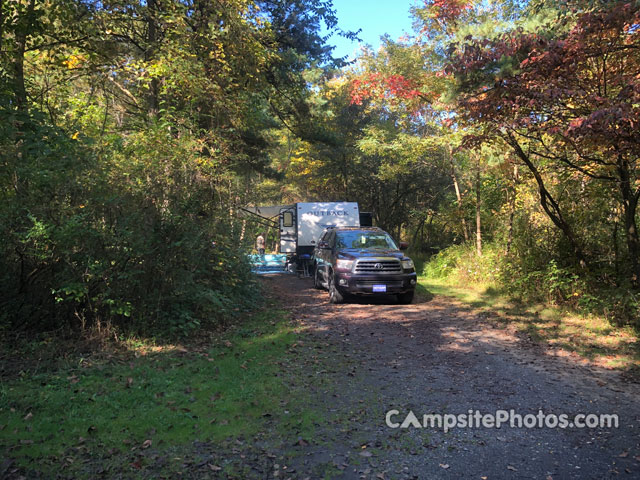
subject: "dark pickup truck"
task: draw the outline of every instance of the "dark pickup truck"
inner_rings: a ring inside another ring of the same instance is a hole
[[[351,294],[364,295],[379,294],[396,295],[400,303],[412,303],[417,279],[413,261],[402,252],[388,233],[376,227],[333,227],[325,230],[319,240],[313,254],[314,276],[314,284],[316,288],[329,290],[330,303],[343,303]]]

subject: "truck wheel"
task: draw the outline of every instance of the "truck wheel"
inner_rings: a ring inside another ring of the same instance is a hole
[[[316,265],[314,276],[314,288],[320,290],[324,289],[321,280],[318,276],[320,274],[319,270]]]
[[[414,290],[403,293],[397,295],[399,303],[404,304],[411,304],[414,298]]]
[[[332,272],[330,273],[328,281],[329,283],[329,299],[330,303],[335,304],[339,304],[344,303],[345,299],[345,295],[344,295],[336,288]]]

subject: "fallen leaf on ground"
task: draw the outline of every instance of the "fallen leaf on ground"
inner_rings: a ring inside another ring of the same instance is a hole
[[[152,440],[150,439],[148,439],[144,441],[141,446],[143,449],[150,448],[148,447],[152,446]]]
[[[444,469],[448,469],[450,467],[449,464],[439,464],[440,467]]]

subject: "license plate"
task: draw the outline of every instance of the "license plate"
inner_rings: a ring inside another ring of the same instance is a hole
[[[374,292],[386,292],[386,285],[373,285],[372,290]]]

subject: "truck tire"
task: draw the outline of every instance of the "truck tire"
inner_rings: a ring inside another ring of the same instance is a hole
[[[328,279],[329,287],[328,289],[329,293],[329,299],[330,303],[335,304],[339,304],[344,303],[345,299],[345,295],[339,291],[335,285],[334,277],[332,272],[331,272]]]
[[[414,298],[414,291],[412,290],[407,292],[400,294],[397,295],[399,303],[402,304],[411,304]]]

